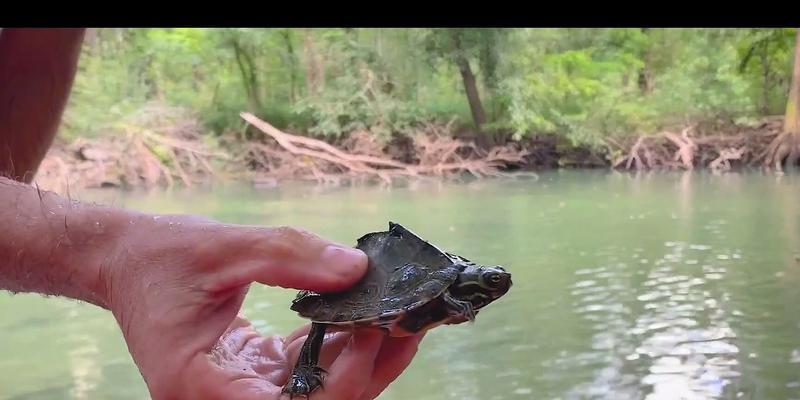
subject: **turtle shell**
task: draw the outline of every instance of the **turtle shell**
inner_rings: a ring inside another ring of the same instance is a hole
[[[337,325],[357,324],[382,326],[388,329],[388,322],[396,319],[407,312],[418,309],[436,299],[456,280],[460,271],[456,258],[440,250],[398,224],[390,222],[388,231],[366,234],[358,240],[357,248],[365,252],[369,260],[367,273],[356,285],[343,292],[320,294],[307,291],[300,292],[290,308],[302,316],[316,322]]]

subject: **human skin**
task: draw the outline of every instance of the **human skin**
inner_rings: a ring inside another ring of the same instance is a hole
[[[287,336],[261,336],[238,312],[251,284],[325,292],[347,289],[365,274],[367,261],[364,253],[297,228],[233,225],[189,215],[159,215],[77,202],[23,183],[30,182],[57,130],[76,69],[83,29],[3,29],[0,35],[0,173],[10,178],[0,179],[0,289],[60,296],[81,300],[111,311],[119,325],[128,349],[142,375],[154,400],[181,399],[278,399],[310,326],[306,324]],[[374,399],[411,363],[422,335],[394,339],[375,331],[333,332],[326,337],[320,365],[329,371],[324,387],[311,395],[311,400],[338,399]]]

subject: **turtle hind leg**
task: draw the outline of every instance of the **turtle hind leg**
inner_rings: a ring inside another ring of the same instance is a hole
[[[322,368],[318,366],[319,357],[325,333],[327,327],[325,324],[313,323],[308,336],[302,347],[298,360],[287,383],[282,390],[282,394],[288,394],[290,399],[297,397],[307,397],[315,390],[323,386],[323,379],[327,372]]]

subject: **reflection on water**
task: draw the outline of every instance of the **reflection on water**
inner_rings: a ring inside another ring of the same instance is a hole
[[[77,344],[69,353],[70,370],[72,374],[73,382],[71,393],[71,398],[82,400],[91,398],[90,393],[96,389],[97,382],[102,379],[102,370],[98,364],[99,358],[99,351],[94,342],[94,337],[90,335],[86,335],[79,338],[83,345]]]
[[[605,367],[599,370],[595,380],[572,390],[575,397],[621,398],[670,399],[708,399],[723,398],[730,383],[739,376],[737,356],[736,335],[729,323],[731,317],[724,305],[729,304],[730,294],[708,283],[724,278],[724,267],[703,264],[707,262],[717,263],[709,245],[690,245],[683,242],[665,242],[663,254],[651,263],[638,248],[633,251],[628,263],[618,262],[605,267],[577,270],[571,293],[576,299],[574,306],[592,325],[596,333],[592,337],[592,350],[607,354]]]
[[[365,232],[384,228],[389,219],[400,222],[448,250],[479,262],[507,265],[515,275],[515,287],[507,296],[480,314],[476,323],[436,329],[427,336],[413,365],[381,396],[381,400],[484,399],[800,399],[800,263],[795,258],[800,252],[800,178],[793,176],[673,174],[615,174],[578,172],[543,174],[538,181],[484,182],[468,185],[418,184],[408,188],[315,188],[292,186],[266,190],[227,187],[208,193],[184,191],[127,196],[109,191],[93,198],[147,211],[203,214],[232,223],[300,225],[337,241],[351,242]],[[127,352],[112,317],[99,309],[65,300],[0,294],[0,399],[147,399],[146,390]],[[302,321],[287,308],[295,292],[254,286],[242,310],[263,333],[286,333]]]

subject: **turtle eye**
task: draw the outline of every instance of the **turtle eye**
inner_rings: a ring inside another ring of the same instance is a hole
[[[500,274],[496,273],[490,273],[485,279],[489,285],[493,287],[498,285],[502,280]]]

